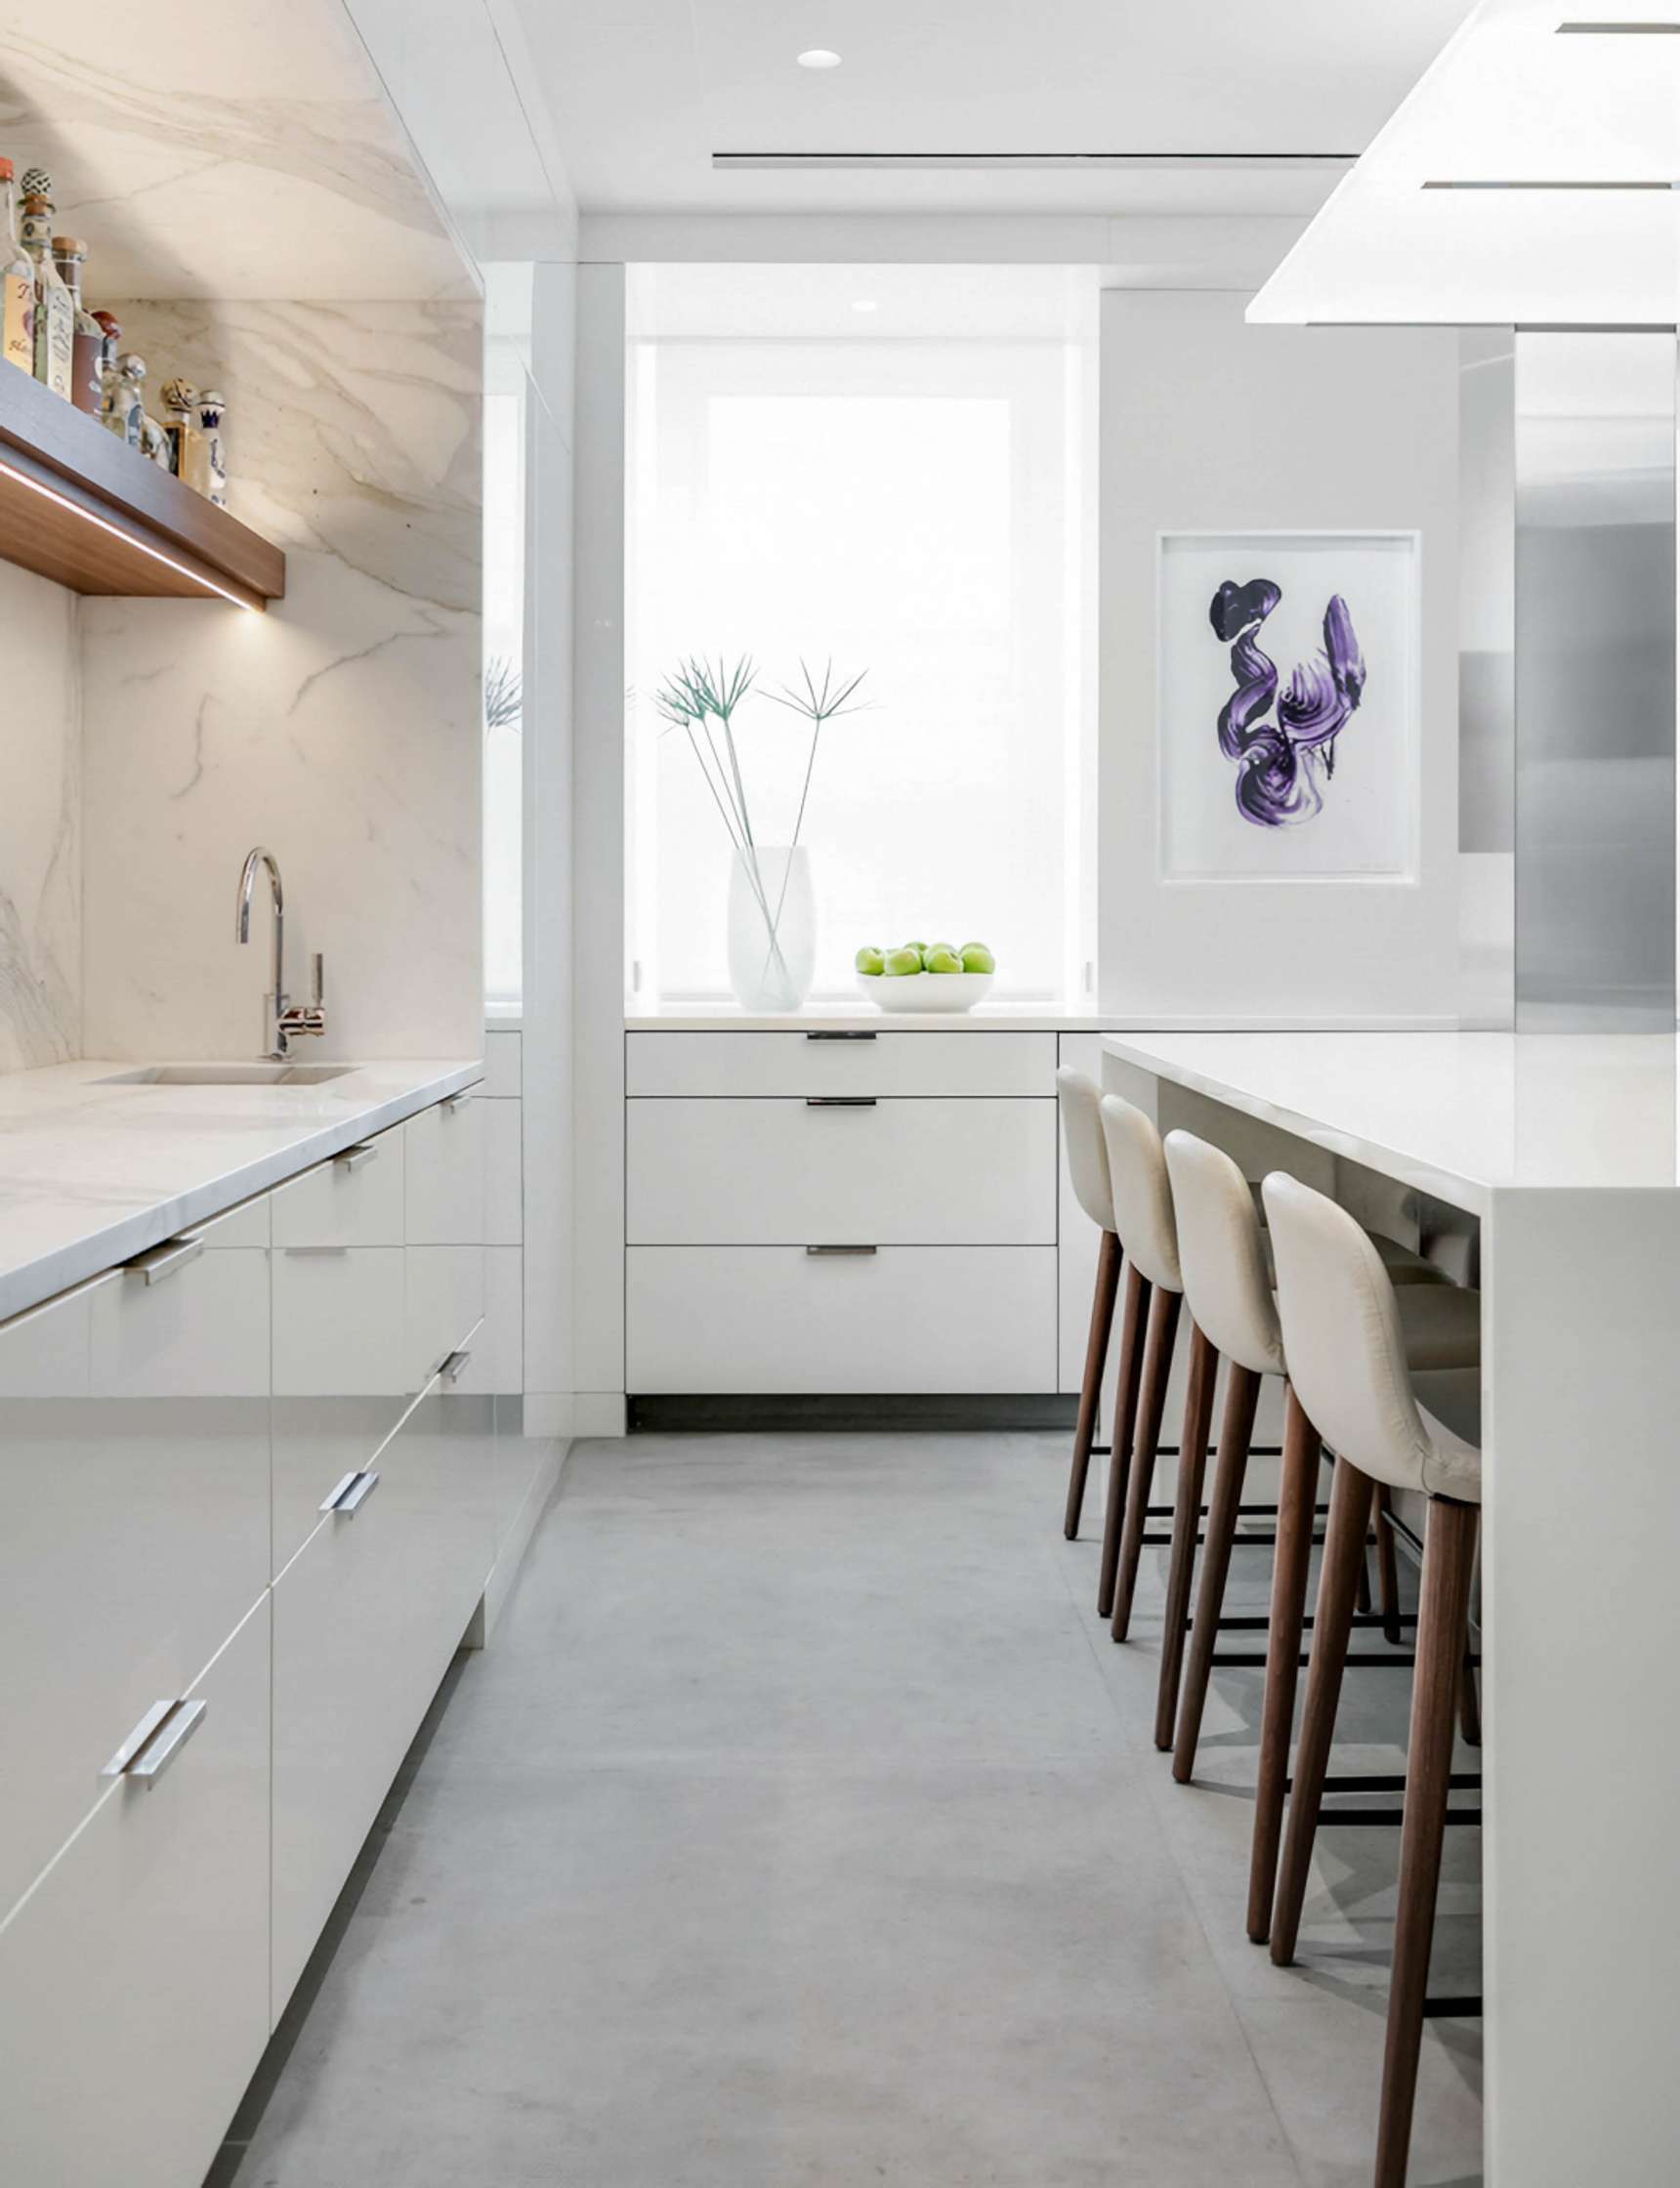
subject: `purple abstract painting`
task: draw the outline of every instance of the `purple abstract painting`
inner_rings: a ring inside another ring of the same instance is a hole
[[[1323,617],[1323,650],[1292,669],[1286,688],[1281,689],[1278,668],[1257,642],[1262,626],[1282,599],[1281,587],[1264,576],[1240,584],[1228,579],[1220,584],[1209,606],[1209,622],[1220,643],[1230,645],[1230,667],[1236,689],[1218,714],[1219,748],[1237,767],[1235,797],[1239,815],[1257,826],[1275,828],[1308,821],[1323,810],[1325,787],[1334,774],[1337,738],[1361,703],[1367,672],[1346,601],[1338,593],[1330,598]]]

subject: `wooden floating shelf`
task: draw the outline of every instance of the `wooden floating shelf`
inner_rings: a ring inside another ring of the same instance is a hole
[[[0,557],[83,594],[201,598],[217,595],[257,610],[285,593],[285,557],[280,550],[118,439],[97,421],[16,367],[0,362]]]

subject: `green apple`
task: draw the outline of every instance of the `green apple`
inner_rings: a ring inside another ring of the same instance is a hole
[[[858,973],[870,976],[878,976],[883,973],[885,961],[883,953],[876,946],[864,946],[856,952],[855,967]]]
[[[914,950],[920,958],[928,945],[918,941],[913,941],[901,946],[904,948]]]
[[[947,946],[939,946],[927,952],[923,962],[927,973],[943,975],[959,974],[964,970],[963,962],[956,952]]]
[[[922,953],[924,968],[932,969],[929,961],[934,954],[943,952],[954,955],[957,954],[953,946],[946,942],[940,941],[923,947]]]
[[[902,976],[917,974],[923,970],[921,955],[918,949],[910,946],[905,946],[886,953],[883,970],[887,976]]]
[[[989,974],[995,971],[995,959],[990,949],[983,943],[971,942],[964,945],[960,952],[961,968],[966,972],[978,974]]]

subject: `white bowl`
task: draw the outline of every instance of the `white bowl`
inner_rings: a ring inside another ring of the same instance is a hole
[[[889,1013],[960,1013],[971,1009],[989,989],[994,976],[989,973],[937,974],[924,972],[904,976],[858,974],[858,987],[876,1006]]]

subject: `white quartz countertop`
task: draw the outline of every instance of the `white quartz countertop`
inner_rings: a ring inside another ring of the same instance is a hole
[[[1530,1035],[1500,1032],[1280,1032],[1105,1035],[1105,1050],[1164,1079],[1196,1090],[1341,1156],[1477,1213],[1488,1213],[1495,1193],[1506,1190],[1674,1190],[1680,1179],[1676,1149],[1677,1041],[1672,1035]]]
[[[320,1084],[194,1086],[108,1083],[115,1075],[145,1068],[133,1063],[86,1061],[0,1076],[0,1319],[9,1318],[217,1214],[481,1078],[482,1061],[452,1060],[387,1061],[354,1068]]]
[[[888,1012],[860,997],[857,1002],[825,1002],[776,1015],[749,1015],[733,1004],[626,1007],[625,1025],[628,1031],[701,1031],[788,1032],[868,1031],[1094,1031],[1120,1022],[1056,1005],[980,1002],[967,1012]]]

